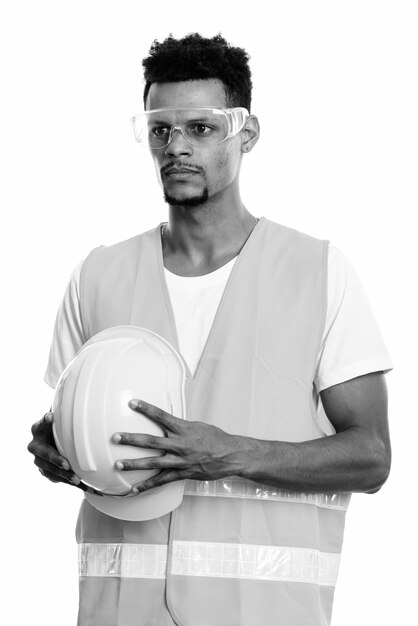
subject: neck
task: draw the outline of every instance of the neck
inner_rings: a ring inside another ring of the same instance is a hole
[[[164,231],[163,248],[165,258],[182,259],[192,267],[201,267],[216,264],[219,259],[236,256],[257,222],[255,218],[246,208],[242,202],[237,187],[225,190],[221,197],[213,197],[203,204],[195,207],[179,206],[169,206],[169,219]]]
[[[189,210],[185,216],[177,207],[170,208],[169,221],[164,230],[163,243],[163,249],[164,255],[167,260],[171,259],[171,263],[186,265],[191,268],[207,268],[223,264],[226,258],[232,258],[237,255],[255,226],[257,219],[242,205],[240,211],[230,211],[210,214]]]

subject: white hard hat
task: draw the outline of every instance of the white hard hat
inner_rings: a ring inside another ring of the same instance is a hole
[[[156,518],[173,510],[181,504],[185,481],[172,482],[137,495],[131,493],[132,486],[155,474],[158,470],[117,471],[114,466],[118,459],[139,458],[160,455],[161,451],[113,443],[112,436],[117,432],[145,433],[164,436],[164,431],[155,422],[130,408],[127,402],[135,398],[144,400],[180,418],[186,419],[186,365],[180,354],[161,336],[147,329],[134,326],[115,326],[98,333],[84,345],[63,372],[57,384],[53,405],[53,434],[59,452],[68,459],[73,471],[85,484],[106,495],[84,494],[88,501],[100,511],[117,518],[134,521]]]

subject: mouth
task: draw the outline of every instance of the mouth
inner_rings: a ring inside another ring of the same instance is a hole
[[[190,178],[196,175],[196,172],[190,172],[192,171],[186,172],[182,172],[174,171],[176,172],[171,172],[167,174],[170,180],[185,180]]]
[[[175,166],[166,169],[163,173],[164,176],[167,176],[173,179],[179,180],[188,178],[193,176],[199,173],[199,171],[195,169],[186,167],[175,167]]]

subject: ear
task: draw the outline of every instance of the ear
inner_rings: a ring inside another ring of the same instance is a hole
[[[241,132],[242,140],[241,149],[243,153],[250,152],[258,141],[260,134],[260,127],[258,119],[255,115],[250,115],[247,120]]]

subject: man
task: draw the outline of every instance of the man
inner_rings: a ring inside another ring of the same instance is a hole
[[[328,243],[251,214],[240,199],[239,174],[243,155],[253,149],[259,136],[259,123],[251,111],[251,78],[246,51],[232,47],[219,35],[208,40],[195,33],[177,41],[172,37],[152,46],[145,68],[144,114],[134,119],[137,139],[148,143],[169,210],[168,223],[113,246],[95,248],[74,272],[57,316],[46,380],[53,388],[63,368],[92,334],[118,324],[135,324],[158,332],[180,350],[188,365],[193,387],[186,423],[136,398],[130,405],[162,426],[168,436],[151,438],[141,433],[115,433],[114,441],[122,444],[118,471],[157,468],[159,473],[133,488],[138,493],[175,480],[187,480],[184,500],[176,512],[147,522],[125,522],[108,517],[84,501],[79,514],[76,537],[82,548],[79,625],[254,625],[315,626],[329,624],[347,506],[351,492],[376,493],[388,477],[390,465],[390,446],[387,419],[387,395],[384,374],[393,367],[355,272],[342,254]],[[29,447],[41,472],[52,480],[72,483],[86,490],[53,445],[50,413],[32,427],[33,439]],[[163,456],[125,461],[122,445],[161,449]],[[126,574],[133,563],[135,575]]]

